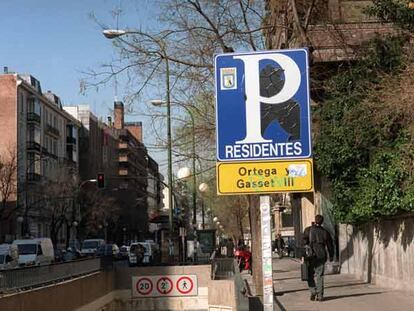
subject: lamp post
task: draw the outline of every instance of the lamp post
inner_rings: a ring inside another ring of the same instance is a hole
[[[167,130],[168,152],[168,184],[169,190],[168,195],[170,208],[169,213],[169,228],[170,238],[172,239],[173,234],[174,230],[173,215],[173,201],[172,188],[173,184],[172,173],[172,162],[171,123],[171,113],[170,90],[170,78],[169,63],[168,58],[165,47],[165,43],[163,40],[138,31],[132,31],[109,29],[103,31],[104,36],[109,39],[113,39],[118,38],[124,35],[131,34],[138,34],[147,38],[153,41],[159,48],[158,55],[165,61],[166,71],[166,94],[167,116]]]
[[[126,227],[124,227],[122,228],[123,234],[123,244],[126,245],[126,229],[127,231]]]
[[[18,216],[17,219],[17,223],[19,223],[19,236],[16,238],[21,238],[23,234],[23,225],[24,217],[22,216]]]
[[[71,239],[73,242],[75,246],[76,244],[77,226],[79,225],[78,221],[82,220],[78,218],[76,214],[78,214],[78,212],[76,209],[75,211],[75,206],[74,205],[73,207],[72,212],[72,224],[74,228],[73,231],[73,236]],[[75,193],[76,197],[75,197],[74,201],[76,200],[79,205],[77,206],[81,205],[80,194],[83,186],[87,184],[88,183],[96,183],[97,181],[97,179],[89,179],[81,182],[77,188]],[[73,205],[75,204],[75,202],[73,202]],[[79,214],[80,214],[80,210],[79,209]],[[76,226],[75,224],[76,222]]]
[[[204,204],[204,200],[202,196],[201,200],[202,206],[202,228],[204,231],[205,227],[205,215]],[[201,183],[199,186],[199,191],[203,194],[207,192],[209,188],[207,183]]]
[[[197,223],[196,216],[196,206],[197,202],[196,183],[196,164],[195,141],[195,122],[193,113],[190,108],[186,105],[178,102],[174,102],[171,104],[176,104],[180,106],[186,110],[190,117],[191,122],[192,142],[192,183],[193,181],[192,190],[192,199],[193,217],[192,221],[193,229],[195,231]],[[166,102],[162,100],[151,100],[150,103],[155,106],[161,106],[166,104]],[[185,178],[189,177],[189,173],[187,176],[183,176],[180,178]],[[170,115],[167,117],[170,118]]]

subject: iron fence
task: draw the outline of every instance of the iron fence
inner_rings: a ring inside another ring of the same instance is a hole
[[[28,267],[0,271],[0,293],[12,292],[19,289],[24,289],[36,287],[52,283],[61,281],[75,277],[99,271],[102,269],[101,258],[92,258],[48,265]]]
[[[231,279],[235,275],[234,262],[235,262],[234,258],[214,258],[213,260],[212,258],[211,269],[211,279],[215,280],[226,279]]]

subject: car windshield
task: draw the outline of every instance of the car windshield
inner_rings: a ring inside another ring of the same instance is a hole
[[[5,257],[7,256],[3,255],[0,255],[0,264],[6,263],[5,262]]]
[[[94,249],[98,248],[99,243],[96,241],[86,241],[82,243],[82,249]]]
[[[37,252],[37,244],[19,244],[18,247],[18,251],[19,255],[23,255],[36,254]]]

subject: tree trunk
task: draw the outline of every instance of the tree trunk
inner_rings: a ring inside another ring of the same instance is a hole
[[[261,232],[260,209],[260,199],[259,195],[250,195],[249,198],[249,215],[251,231],[252,245],[252,263],[253,279],[256,291],[256,295],[260,296],[261,301],[262,300],[263,290],[262,265],[261,237]]]

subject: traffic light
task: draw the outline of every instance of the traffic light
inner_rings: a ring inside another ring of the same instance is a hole
[[[105,175],[103,173],[99,173],[97,176],[97,185],[99,189],[101,189],[105,188]]]

